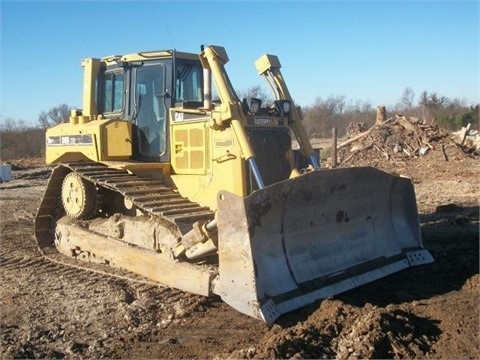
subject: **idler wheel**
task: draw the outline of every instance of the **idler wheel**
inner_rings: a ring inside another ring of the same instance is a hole
[[[93,217],[97,209],[98,196],[96,188],[94,184],[84,179],[79,175],[77,173],[71,172],[63,179],[61,196],[64,209],[68,216],[77,219],[87,219]]]

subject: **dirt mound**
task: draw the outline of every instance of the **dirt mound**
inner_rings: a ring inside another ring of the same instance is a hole
[[[308,358],[330,358],[341,359],[364,358],[392,358],[392,359],[425,357],[432,345],[438,339],[440,332],[436,326],[432,327],[430,320],[422,318],[391,305],[384,308],[380,308],[367,303],[363,308],[356,308],[337,300],[324,300],[316,311],[305,320],[293,326],[285,328],[279,325],[274,325],[259,343],[264,344],[256,348],[252,347],[237,353],[233,357],[268,359],[287,358],[301,359]]]
[[[328,299],[321,302],[317,311],[313,312],[305,321],[299,322],[293,326],[287,327],[280,325],[275,325],[264,337],[261,342],[262,346],[256,349],[255,356],[257,358],[334,358],[336,354],[335,343],[336,339],[342,332],[346,324],[355,314],[355,310],[347,306],[341,301]]]
[[[463,291],[470,292],[475,294],[479,294],[480,292],[480,275],[478,274],[476,274],[466,281],[462,288]]]
[[[419,358],[424,357],[432,345],[438,338],[440,332],[437,328],[434,332],[427,319],[423,319],[392,306],[388,306],[384,309],[370,306],[366,306],[355,320],[352,326],[345,328],[338,338],[336,348],[337,352],[336,359],[361,358]]]

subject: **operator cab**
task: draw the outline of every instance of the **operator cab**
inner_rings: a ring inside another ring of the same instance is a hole
[[[104,58],[97,78],[97,100],[98,112],[108,119],[127,119],[132,123],[133,139],[133,157],[138,160],[168,162],[170,158],[168,143],[169,109],[172,105],[190,107],[199,107],[203,102],[203,70],[197,55],[172,51],[157,51],[121,56],[116,56]]]

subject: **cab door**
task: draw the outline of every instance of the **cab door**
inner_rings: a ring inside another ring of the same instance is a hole
[[[133,94],[132,98],[133,102],[132,106],[133,110],[132,118],[134,141],[134,156],[139,159],[150,161],[168,161],[167,130],[167,118],[170,101],[169,94],[166,90],[166,74],[165,65],[160,63],[152,64],[144,63],[143,66],[133,67],[133,86],[131,87]]]

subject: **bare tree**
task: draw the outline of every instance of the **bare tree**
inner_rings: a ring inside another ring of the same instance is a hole
[[[401,104],[402,110],[407,111],[411,111],[414,106],[414,102],[415,94],[412,88],[408,87],[406,87],[403,92],[402,96],[401,97]]]
[[[357,101],[355,104],[347,105],[345,95],[338,96],[332,95],[325,99],[318,97],[316,98],[314,104],[305,108],[304,113],[304,124],[307,130],[307,134],[312,137],[330,137],[332,127],[337,128],[340,136],[344,133],[347,126],[351,121],[360,121],[359,118],[362,117],[364,112],[370,112],[369,116],[373,119],[371,112],[372,108],[370,104]]]
[[[62,104],[52,108],[47,112],[41,112],[38,118],[39,124],[40,122],[41,127],[45,129],[57,124],[67,121],[70,115],[72,107],[66,104]]]
[[[34,127],[21,119],[17,120],[13,118],[5,118],[0,124],[0,158],[4,160],[9,159],[19,159],[27,157],[39,157],[43,155],[45,147],[45,137],[44,130],[37,127]]]
[[[420,96],[419,103],[418,101],[419,106],[422,110],[422,116],[425,121],[429,121],[437,118],[443,114],[451,101],[447,97],[438,95],[436,92],[428,93],[427,91],[423,91]]]
[[[270,95],[259,85],[255,85],[250,87],[245,90],[236,90],[236,92],[240,100],[241,99],[245,98],[247,99],[254,98],[261,99],[264,104],[272,102],[272,99]]]

